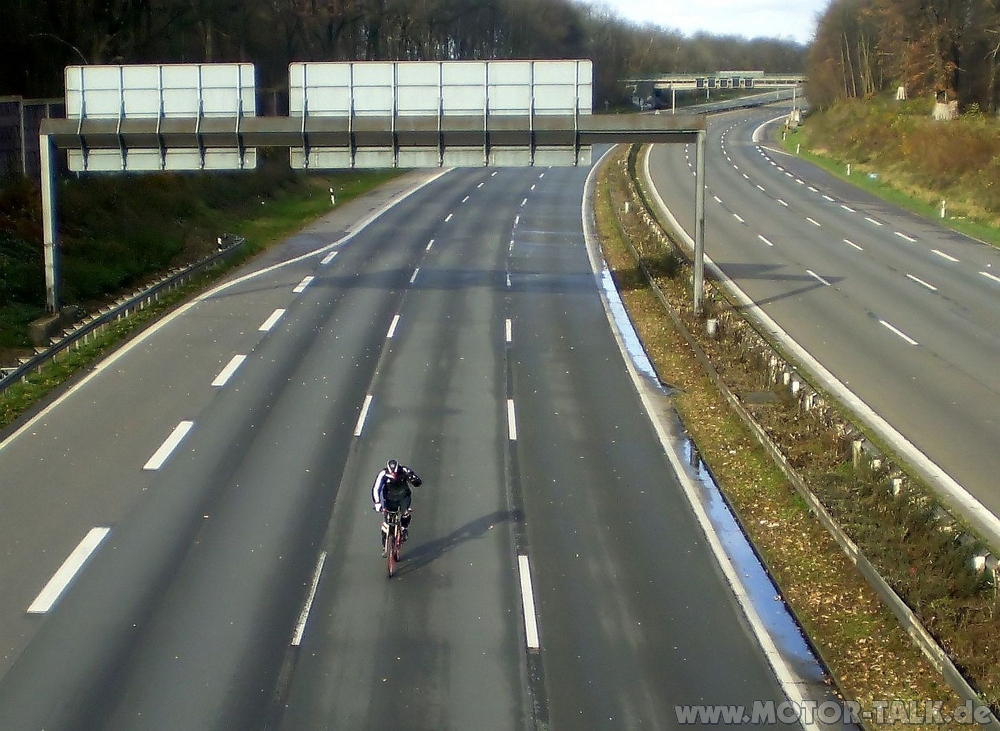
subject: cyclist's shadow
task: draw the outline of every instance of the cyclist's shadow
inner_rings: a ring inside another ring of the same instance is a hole
[[[408,552],[404,549],[396,575],[402,575],[426,566],[463,543],[483,536],[497,525],[520,521],[520,512],[506,509],[473,520],[445,536],[415,545]]]

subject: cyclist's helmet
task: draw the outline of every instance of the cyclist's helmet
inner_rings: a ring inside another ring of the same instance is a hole
[[[389,459],[386,464],[386,469],[388,473],[394,477],[398,471],[399,466],[397,460],[393,459]]]

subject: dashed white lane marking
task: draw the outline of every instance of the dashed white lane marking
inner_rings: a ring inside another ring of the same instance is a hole
[[[907,234],[897,231],[896,230],[895,235],[911,243],[915,243],[916,239],[907,235]]]
[[[988,278],[997,282],[1000,282],[1000,277],[989,272],[985,271],[980,271],[980,274]]]
[[[841,208],[848,212],[852,213],[856,213],[855,209],[854,209],[850,207],[845,204],[841,204]]]
[[[744,173],[742,173],[742,177],[746,180],[749,180],[749,178],[748,174]]]
[[[520,220],[520,216],[518,215],[516,215],[514,221],[514,227],[517,227],[519,224]]]
[[[821,224],[813,218],[807,217],[806,220],[814,225],[821,228]]]
[[[450,221],[453,217],[454,214],[453,213],[449,213],[444,220],[444,222],[450,222]]]
[[[509,253],[513,251],[514,245],[514,241],[512,238],[509,242],[509,247],[508,249]]]
[[[819,192],[818,189],[811,185],[807,187],[810,192],[817,193]]]
[[[484,186],[484,182],[480,182],[477,186],[477,188],[482,188]]]
[[[773,247],[774,245],[773,243],[762,235],[758,235],[758,239],[767,245]]]
[[[876,220],[870,217],[865,217],[865,220],[873,224],[874,225],[881,226],[885,225],[881,222]]]
[[[788,204],[784,201],[781,199],[776,199],[779,204],[785,207],[788,207]]]
[[[536,188],[536,184],[532,184],[529,190],[534,191]]]
[[[906,277],[932,291],[938,291],[938,288],[923,280],[911,274],[907,274]]]
[[[512,342],[512,324],[509,318],[505,322],[505,340],[508,344]]]
[[[803,185],[805,185],[805,181],[801,179],[797,178],[796,178],[795,182],[798,184]]]
[[[741,223],[745,223],[745,220],[740,216],[734,212],[733,216],[735,219]]]
[[[392,339],[394,335],[396,329],[400,318],[400,314],[396,314],[393,319],[387,332],[386,337],[388,339]]]
[[[420,270],[419,266],[418,268],[415,268],[413,273],[409,281],[410,285],[414,283]]]
[[[884,320],[880,320],[881,324],[898,336],[910,345],[918,345],[918,342],[911,338],[900,330]]]
[[[91,529],[67,558],[27,609],[28,614],[46,614],[56,602],[86,562],[110,531],[110,527],[96,527]]]
[[[316,566],[314,572],[310,590],[297,622],[291,643],[292,646],[300,646],[301,642],[316,593],[324,564],[328,553],[324,551],[320,555]]]
[[[293,293],[302,293],[314,280],[314,276],[305,276],[300,282],[293,290]]]
[[[830,202],[835,202],[835,199],[828,195],[823,194],[822,197],[826,200]]]
[[[517,433],[515,415],[515,407],[513,399],[507,399],[508,434],[510,441],[517,441]]]
[[[521,203],[521,207],[524,207],[526,204],[528,199],[526,198],[524,198]]]
[[[528,556],[523,554],[518,556],[518,561],[526,637],[526,644],[529,649],[537,650],[540,646],[537,623]]]
[[[845,243],[859,251],[863,251],[863,248],[857,244],[847,239],[843,239],[844,243]]]
[[[538,177],[540,179],[544,178],[545,173],[543,172],[541,172]]]
[[[762,185],[758,184],[756,185],[757,189],[758,189],[763,192],[766,192],[765,188]]]
[[[213,387],[223,387],[246,359],[247,355],[239,354],[233,357],[226,366],[225,366],[211,383]]]
[[[495,177],[497,175],[497,171],[493,171],[495,172],[492,172],[490,177]]]
[[[932,253],[933,253],[951,262],[956,263],[960,260],[946,253],[936,249],[932,249]]]
[[[722,200],[716,195],[712,195],[714,199],[717,203],[722,204]]]
[[[430,251],[433,246],[436,240],[432,239],[431,239],[425,248],[425,251]]]
[[[143,467],[143,470],[150,471],[158,470],[166,461],[190,430],[191,430],[195,422],[188,420],[184,420],[177,424],[171,433],[151,457]]]
[[[506,286],[507,288],[511,288],[511,278],[509,273],[507,273],[506,276]]]
[[[470,198],[471,197],[467,195],[462,199],[461,203],[467,203]]]
[[[826,286],[831,286],[831,283],[821,276],[812,271],[807,269],[807,273],[818,281],[822,284]]]
[[[269,332],[283,315],[286,310],[282,308],[278,308],[259,326],[258,330],[261,332]]]
[[[337,251],[333,251],[326,255],[321,261],[321,265],[324,266],[328,264],[336,257],[339,252]]]
[[[354,436],[359,437],[362,433],[367,416],[373,397],[374,396],[370,393],[366,395],[354,432]]]

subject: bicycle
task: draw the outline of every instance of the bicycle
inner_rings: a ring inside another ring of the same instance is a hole
[[[382,509],[383,517],[382,531],[385,537],[384,546],[384,551],[387,561],[387,574],[390,579],[394,574],[395,567],[399,560],[399,554],[402,541],[402,528],[401,524],[402,510],[392,511]]]

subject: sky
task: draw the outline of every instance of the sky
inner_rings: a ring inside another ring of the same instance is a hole
[[[583,0],[587,4],[607,7],[620,18],[640,23],[651,23],[681,32],[688,36],[702,31],[714,35],[741,35],[749,38],[766,37],[789,39],[805,44],[809,43],[815,30],[817,17],[825,10],[831,0]]]

